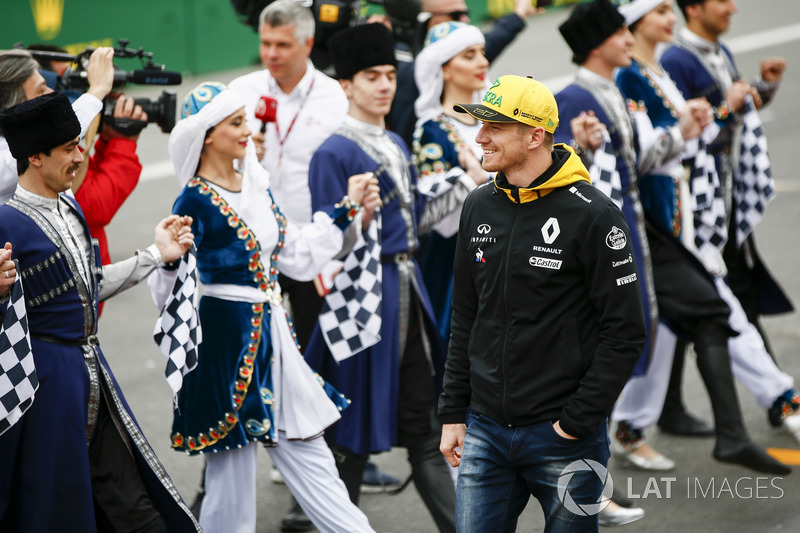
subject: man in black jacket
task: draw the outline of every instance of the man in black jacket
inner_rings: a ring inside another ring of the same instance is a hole
[[[646,339],[640,289],[627,226],[619,209],[591,184],[588,172],[570,147],[553,144],[553,133],[558,125],[558,109],[552,93],[540,82],[516,76],[503,76],[492,85],[481,104],[455,107],[484,122],[476,140],[484,149],[483,169],[498,172],[495,182],[479,187],[467,198],[461,216],[454,272],[452,331],[439,413],[443,426],[440,449],[452,466],[459,466],[456,515],[459,531],[512,531],[531,494],[537,497],[544,510],[547,531],[596,530],[609,455],[607,417],[641,353]],[[469,429],[464,423],[469,409]]]

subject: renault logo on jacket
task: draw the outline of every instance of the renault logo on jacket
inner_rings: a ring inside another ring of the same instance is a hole
[[[560,227],[558,221],[555,217],[550,217],[541,229],[542,236],[546,244],[552,244],[560,234]]]

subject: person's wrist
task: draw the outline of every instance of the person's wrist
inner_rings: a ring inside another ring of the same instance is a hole
[[[334,205],[334,208],[338,210],[341,209],[345,209],[347,213],[347,218],[351,221],[360,208],[360,203],[353,200],[346,194],[342,199],[342,200]]]
[[[575,153],[578,157],[582,157],[586,154],[587,150],[580,145],[578,143],[575,139],[571,139],[569,144],[573,149]]]

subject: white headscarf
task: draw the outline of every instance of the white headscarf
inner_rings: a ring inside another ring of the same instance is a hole
[[[415,102],[415,110],[417,118],[417,127],[429,120],[439,116],[443,111],[441,100],[443,88],[443,79],[442,66],[470,46],[485,43],[484,36],[477,27],[462,23],[446,22],[435,26],[431,29],[426,40],[431,42],[424,47],[415,60],[415,80],[421,94]],[[479,103],[484,91],[476,91],[472,103]],[[437,33],[444,34],[437,38]]]
[[[225,89],[211,97],[211,99],[196,112],[179,121],[169,136],[168,150],[179,182],[183,187],[193,178],[198,166],[207,131],[246,105],[243,99],[235,90]],[[269,174],[259,162],[253,141],[248,138],[245,157],[240,162],[239,168],[243,175],[241,196],[242,204],[239,214],[246,220],[253,218],[252,214],[248,218],[247,213],[258,209],[257,198],[269,187]]]
[[[627,25],[629,26],[643,17],[648,13],[658,7],[665,0],[632,0],[627,3],[620,3],[618,10],[623,16]]]

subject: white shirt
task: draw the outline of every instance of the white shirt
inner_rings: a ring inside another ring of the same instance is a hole
[[[16,188],[18,181],[18,177],[16,161],[12,155],[5,137],[0,136],[0,205],[4,204],[10,199]],[[89,126],[94,118],[102,109],[102,102],[93,95],[86,93],[78,98],[72,105],[81,127],[80,137],[84,136]]]
[[[310,191],[308,185],[308,169],[312,155],[321,144],[340,127],[349,109],[347,97],[337,82],[318,70],[308,60],[306,74],[290,94],[284,93],[267,70],[258,71],[233,80],[228,86],[241,94],[246,102],[245,106],[248,125],[254,132],[260,131],[262,123],[255,116],[255,110],[261,96],[270,96],[277,100],[277,128],[275,123],[268,124],[265,134],[265,153],[261,162],[270,174],[270,187],[277,203],[290,221],[299,225],[309,224],[312,219]]]
[[[71,255],[85,284],[90,287],[93,280],[89,278],[95,267],[90,264],[92,241],[73,205],[62,194],[55,198],[47,198],[31,192],[17,185],[14,192],[15,199],[25,203],[38,211],[58,232],[68,249],[60,251]],[[102,301],[137,284],[159,266],[163,266],[161,254],[156,245],[152,244],[144,251],[136,251],[135,256],[102,267],[102,278],[99,284],[99,300]]]

